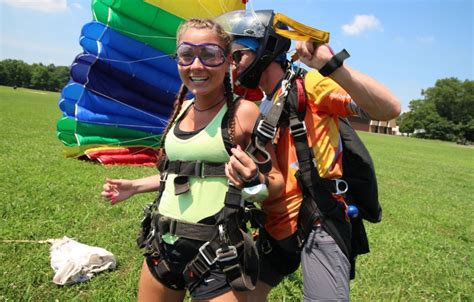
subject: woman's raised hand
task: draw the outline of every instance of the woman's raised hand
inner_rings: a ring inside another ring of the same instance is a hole
[[[232,148],[231,151],[233,155],[231,156],[229,161],[226,165],[225,169],[226,175],[231,183],[235,185],[236,187],[243,188],[245,181],[254,178],[259,172],[259,171],[256,165],[249,155],[238,146],[236,148]]]

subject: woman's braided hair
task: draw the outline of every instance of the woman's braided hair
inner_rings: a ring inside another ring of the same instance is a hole
[[[228,107],[228,130],[230,142],[233,146],[235,143],[234,139],[235,135],[235,123],[236,125],[234,113],[235,113],[235,107],[233,91],[232,87],[231,78],[229,73],[226,73],[224,80],[225,95],[227,107]]]
[[[231,44],[232,40],[230,35],[226,33],[220,25],[209,19],[191,19],[186,22],[181,24],[177,33],[177,42],[179,45],[180,38],[184,32],[191,28],[196,29],[208,29],[216,33],[221,40],[224,46],[223,48],[226,56],[231,52]],[[232,145],[234,143],[235,129],[234,106],[232,85],[229,73],[226,73],[223,84],[225,89],[225,94],[229,118],[229,134]],[[183,84],[182,84],[178,93],[177,98],[174,104],[174,109],[168,124],[162,134],[160,147],[163,149],[166,136],[171,128],[180,112],[187,93],[189,89]]]

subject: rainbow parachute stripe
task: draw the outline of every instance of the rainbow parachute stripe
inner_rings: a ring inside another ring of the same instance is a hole
[[[124,164],[153,165],[156,161],[156,152],[159,145],[162,131],[171,112],[176,94],[181,84],[177,70],[176,62],[169,56],[175,53],[177,28],[185,20],[191,18],[211,18],[226,12],[239,9],[245,9],[245,0],[145,0],[92,0],[93,21],[84,25],[81,32],[80,43],[84,51],[76,57],[71,67],[71,78],[68,84],[63,88],[59,105],[63,115],[57,123],[57,135],[64,145],[64,152],[67,157],[86,158],[106,164]]]

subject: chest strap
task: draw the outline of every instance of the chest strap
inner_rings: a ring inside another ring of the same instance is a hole
[[[169,173],[176,174],[180,176],[192,176],[204,178],[205,177],[225,177],[225,163],[215,163],[202,161],[198,160],[194,161],[181,161],[179,160],[175,161],[171,161],[167,160],[163,165],[163,169],[159,171],[166,171],[169,175]]]
[[[190,176],[203,178],[208,177],[226,177],[225,172],[225,163],[219,163],[207,162],[198,160],[194,161],[182,161],[178,160],[174,161],[170,161],[167,159],[160,163],[159,169],[163,173],[170,174],[175,174],[178,176],[174,179],[175,195],[179,195],[188,192],[190,188],[189,179]]]

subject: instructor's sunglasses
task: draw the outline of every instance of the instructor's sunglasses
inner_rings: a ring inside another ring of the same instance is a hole
[[[245,51],[250,51],[253,49],[249,48],[242,48],[240,49],[235,50],[232,52],[232,56],[234,63],[238,65],[241,62],[243,54],[241,54]]]
[[[184,42],[177,47],[176,53],[176,57],[177,63],[181,66],[188,66],[192,65],[197,57],[201,63],[205,66],[210,67],[216,67],[222,65],[225,61],[225,53],[222,47],[216,44],[209,43],[199,44],[195,44]]]

